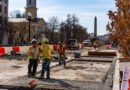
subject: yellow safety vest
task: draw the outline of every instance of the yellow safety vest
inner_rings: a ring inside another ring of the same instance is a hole
[[[30,53],[31,51],[31,47],[27,47],[29,48],[27,49],[29,53],[28,58],[28,60],[32,59],[32,54]],[[40,60],[40,55],[39,57],[40,51],[39,53],[39,48],[37,46],[37,50],[38,60]]]
[[[51,59],[51,49],[49,44],[43,44],[41,48],[42,50],[42,56],[43,54],[42,59]]]
[[[41,41],[41,45],[44,41],[44,38],[42,36]]]
[[[96,45],[96,42],[94,40],[94,45]]]

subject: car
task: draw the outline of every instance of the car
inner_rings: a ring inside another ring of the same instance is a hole
[[[84,40],[83,43],[85,46],[86,47],[87,46],[91,46],[92,44],[90,40]]]
[[[75,39],[70,39],[66,41],[66,48],[73,49],[77,49],[78,51],[79,47],[79,44],[77,40]]]

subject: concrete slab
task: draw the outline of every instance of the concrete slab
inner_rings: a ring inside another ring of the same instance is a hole
[[[113,89],[111,90],[120,90],[120,73],[119,64],[119,60],[117,60],[115,66],[114,76],[113,85]]]
[[[52,69],[51,71],[51,75],[52,79],[49,80],[43,79],[28,78],[27,76],[16,78],[9,81],[8,80],[8,85],[7,83],[3,84],[6,86],[7,85],[16,86],[23,86],[25,88],[29,87],[29,83],[31,80],[35,80],[37,86],[34,88],[36,89],[40,88],[45,89],[45,88],[47,89],[64,90],[111,90],[111,87],[109,86],[104,86],[105,84],[105,79],[107,76],[107,72],[108,72],[111,65],[111,63],[102,63],[96,62],[92,64],[94,65],[90,65],[90,62],[78,61],[73,61],[68,64],[66,69],[65,69],[62,67],[57,67]],[[39,74],[36,76],[40,76]]]

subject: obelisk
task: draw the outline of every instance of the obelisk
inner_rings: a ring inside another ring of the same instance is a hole
[[[95,15],[94,24],[94,38],[97,38],[97,17]]]

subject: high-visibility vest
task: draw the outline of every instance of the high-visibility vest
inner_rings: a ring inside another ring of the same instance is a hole
[[[96,45],[96,41],[95,40],[93,44]]]
[[[42,44],[44,42],[44,38],[42,36],[41,41]]]
[[[41,48],[42,50],[42,59],[51,59],[51,49],[49,44],[43,44]]]
[[[64,48],[63,45],[61,49],[59,45],[59,48],[58,48],[60,52],[63,52]],[[66,52],[65,50],[64,55]]]
[[[31,52],[31,48],[33,47],[28,47],[28,49],[27,50],[29,54],[28,57],[29,60],[32,59],[32,54],[29,52]],[[39,49],[40,48],[36,47],[37,48],[37,52],[38,58],[36,59],[40,60],[40,58],[39,53],[40,55]]]

